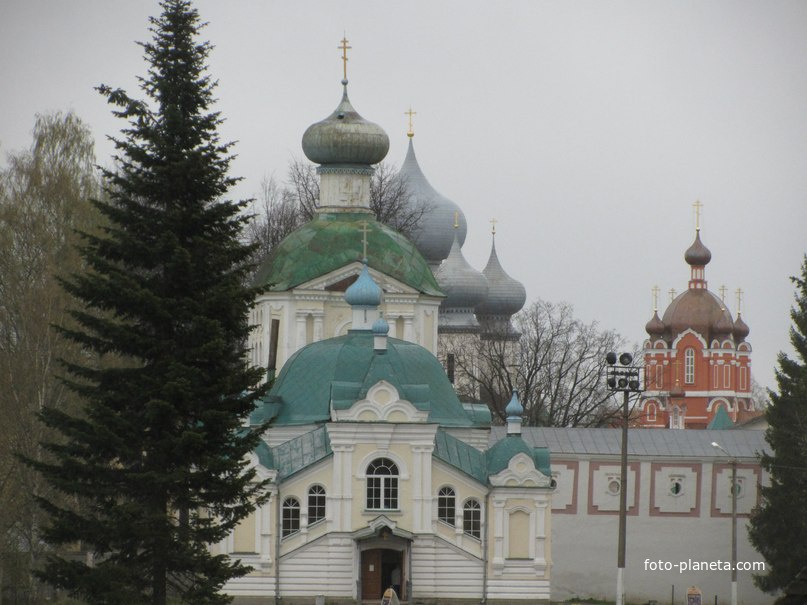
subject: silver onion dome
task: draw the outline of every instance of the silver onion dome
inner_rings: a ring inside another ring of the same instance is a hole
[[[439,311],[438,330],[442,332],[475,332],[479,330],[479,324],[474,314],[474,309],[488,295],[488,287],[487,280],[483,274],[472,267],[463,256],[457,236],[455,237],[448,256],[436,271],[435,276],[441,289],[446,294],[446,298],[442,301]]]

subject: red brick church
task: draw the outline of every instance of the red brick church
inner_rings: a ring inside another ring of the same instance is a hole
[[[721,296],[717,296],[707,288],[705,268],[711,259],[711,251],[702,243],[698,227],[694,241],[683,256],[691,271],[687,290],[676,296],[671,290],[671,301],[660,318],[656,304],[653,316],[646,326],[648,338],[644,343],[645,390],[640,403],[637,424],[649,428],[676,428],[685,429],[728,428],[758,415],[751,393],[751,345],[746,339],[750,330],[740,315],[741,291],[738,290],[737,315],[734,319],[725,302],[725,288],[721,288]]]

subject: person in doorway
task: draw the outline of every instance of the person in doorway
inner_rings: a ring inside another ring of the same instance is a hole
[[[397,595],[400,595],[401,583],[401,570],[399,565],[396,565],[392,570],[390,574],[390,582]]]

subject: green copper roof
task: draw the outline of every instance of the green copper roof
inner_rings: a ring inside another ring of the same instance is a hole
[[[486,451],[487,467],[490,475],[494,475],[500,472],[506,468],[513,457],[519,453],[523,453],[530,457],[535,465],[536,469],[546,476],[551,476],[549,449],[545,448],[535,448],[531,447],[518,435],[509,435],[497,442],[490,448]]]
[[[734,424],[723,406],[719,406],[713,418],[708,425],[706,429],[729,429],[734,427]]]
[[[428,414],[428,421],[445,426],[473,426],[477,425],[464,409],[438,360],[426,349],[417,344],[393,338],[387,338],[387,350],[382,354],[373,351],[373,332],[356,330],[342,336],[310,344],[296,352],[285,364],[269,393],[252,417],[274,417],[274,426],[311,424],[331,421],[331,409],[347,409],[357,401],[365,398],[368,390],[380,380],[388,381],[397,389],[401,397]]]
[[[285,291],[354,262],[360,261],[363,254],[362,228],[364,220],[368,223],[367,244],[368,266],[406,284],[424,294],[439,297],[443,295],[428,265],[412,243],[403,236],[389,227],[373,219],[369,212],[346,213],[320,213],[312,220],[289,235],[275,247],[261,264],[255,277],[255,285],[267,287],[270,291]]]

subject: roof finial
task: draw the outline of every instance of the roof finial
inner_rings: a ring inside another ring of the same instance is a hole
[[[361,221],[360,224],[361,226],[360,231],[362,232],[363,252],[363,261],[366,262],[367,260],[367,236],[369,229],[367,221]]]
[[[737,313],[738,317],[741,313],[741,309],[743,296],[743,291],[741,288],[737,288],[736,293],[735,291],[737,302]]]
[[[453,226],[455,230],[459,228],[459,212],[455,211],[454,214],[454,224]]]
[[[403,114],[408,116],[408,127],[407,136],[411,139],[414,135],[412,120],[412,116],[417,114],[417,112],[414,112],[410,106],[408,111]]]
[[[343,84],[346,85],[347,83],[347,65],[348,59],[347,54],[347,50],[352,49],[352,47],[348,45],[348,41],[345,34],[342,39],[338,48],[338,49],[342,50],[343,70]]]
[[[491,218],[490,221],[492,228],[491,232],[494,237],[495,237],[496,231],[496,223],[498,222],[497,219],[493,218]]]
[[[653,310],[655,314],[658,310],[658,297],[660,290],[659,288],[656,284],[652,289],[653,305]]]
[[[700,223],[701,211],[703,204],[697,199],[693,206],[695,213],[696,232],[700,230]]]
[[[721,301],[725,303],[725,299],[727,291],[727,287],[725,285],[721,285],[719,289],[721,300]]]
[[[675,299],[676,295],[676,291],[675,288],[671,288],[668,292],[670,297],[670,302],[671,302]]]

